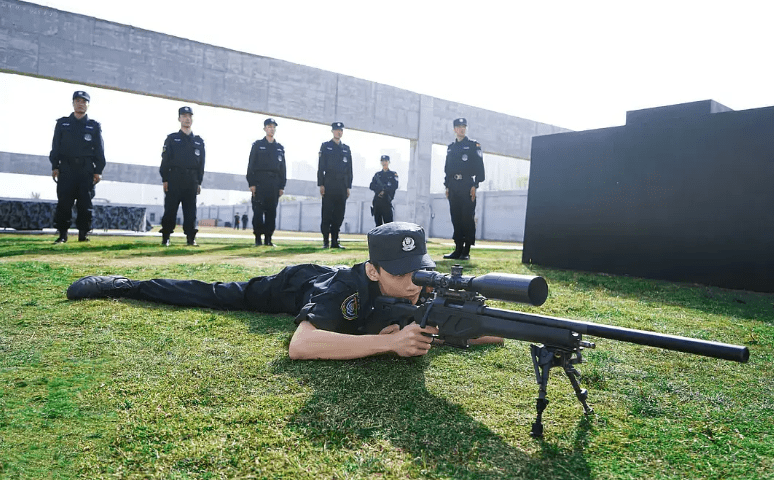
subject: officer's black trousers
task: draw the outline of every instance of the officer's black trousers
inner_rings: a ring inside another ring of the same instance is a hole
[[[77,208],[76,225],[79,231],[86,232],[91,231],[93,206],[92,207],[93,174],[78,167],[61,167],[57,181],[57,193],[58,201],[54,218],[54,227],[61,232],[66,232],[70,227],[72,216],[72,209],[75,202]]]
[[[375,221],[376,226],[379,226],[385,223],[393,222],[393,210],[391,202],[380,199],[377,196],[373,201],[373,214]]]
[[[256,188],[256,193],[252,196],[253,219],[253,231],[256,236],[264,234],[270,237],[273,233],[276,227],[276,216],[279,196],[279,188],[272,184],[265,186],[259,184]]]
[[[470,189],[459,189],[455,190],[449,189],[449,200],[451,219],[453,227],[453,238],[456,243],[466,243],[470,245],[474,245],[476,232],[475,217],[475,210],[476,204],[475,200],[471,200]]]
[[[183,218],[183,230],[187,237],[194,237],[198,230],[195,228],[196,224],[196,200],[198,185],[196,182],[178,183],[169,182],[168,187],[168,191],[165,195],[164,210],[164,214],[161,221],[161,233],[165,235],[170,235],[174,231],[176,223],[178,207],[182,202]]]
[[[325,238],[329,233],[337,237],[344,219],[347,196],[346,192],[340,193],[328,193],[327,190],[322,200],[322,213],[321,232]]]
[[[159,279],[140,281],[133,280],[131,289],[123,291],[111,292],[111,296],[121,296],[134,299],[181,306],[208,308],[223,310],[247,310],[268,313],[284,313],[297,315],[303,306],[309,302],[315,281],[320,275],[334,271],[331,267],[308,264],[288,266],[277,274],[272,276],[256,277],[247,282],[207,283],[195,280],[183,280]]]

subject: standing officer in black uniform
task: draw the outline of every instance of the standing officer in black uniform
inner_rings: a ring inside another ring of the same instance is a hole
[[[465,118],[458,118],[453,121],[456,140],[448,146],[445,167],[445,177],[446,195],[449,201],[451,218],[454,231],[453,238],[455,245],[455,250],[451,253],[443,256],[447,259],[469,260],[470,246],[475,244],[476,225],[475,224],[476,190],[481,182],[485,181],[482,147],[478,142],[468,139],[466,135],[467,122]]]
[[[323,248],[329,248],[329,233],[331,238],[330,247],[343,249],[338,240],[339,232],[345,213],[346,201],[349,196],[353,178],[352,167],[352,155],[349,147],[340,141],[343,134],[344,124],[340,122],[333,122],[332,127],[333,139],[322,144],[320,149],[317,176],[317,181],[322,197],[322,214],[321,231],[324,241]]]
[[[375,195],[372,204],[372,212],[377,226],[393,221],[393,208],[392,204],[398,185],[398,173],[389,170],[390,158],[388,155],[382,155],[381,160],[382,170],[376,173],[373,178],[369,188],[375,192]]]
[[[265,137],[253,143],[250,154],[247,172],[247,179],[249,188],[252,193],[253,227],[255,238],[255,246],[262,245],[261,234],[265,236],[265,245],[274,246],[271,240],[276,224],[276,216],[278,200],[283,194],[286,183],[286,171],[285,152],[283,146],[274,139],[277,125],[275,119],[269,118],[264,121]]]
[[[195,240],[196,232],[196,196],[201,193],[201,184],[203,180],[205,161],[205,145],[202,138],[193,134],[191,128],[193,121],[191,107],[185,106],[179,109],[180,130],[167,136],[164,144],[160,169],[165,195],[164,214],[161,221],[162,246],[170,246],[170,236],[175,227],[178,208],[181,202],[183,210],[183,230],[187,238],[187,246],[198,246]]]
[[[52,143],[52,149],[49,157],[52,167],[52,177],[57,183],[57,196],[58,200],[53,224],[60,234],[54,243],[59,244],[66,242],[71,221],[73,204],[77,202],[77,215],[76,222],[79,232],[79,241],[88,241],[88,234],[92,226],[92,220],[94,187],[101,179],[102,172],[106,165],[101,127],[97,121],[88,118],[87,113],[91,96],[84,91],[76,91],[73,95],[73,104],[74,112],[69,116],[57,120]]]

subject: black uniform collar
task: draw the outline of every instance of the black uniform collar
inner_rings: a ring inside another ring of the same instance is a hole
[[[461,140],[457,140],[459,139],[455,138],[455,143],[460,143],[468,140],[468,137],[466,136]]]
[[[75,121],[85,123],[88,121],[88,114],[86,114],[80,119],[79,119],[76,117],[74,111],[72,114],[71,112],[70,118]]]

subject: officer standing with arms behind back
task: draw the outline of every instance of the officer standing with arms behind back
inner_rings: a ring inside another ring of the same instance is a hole
[[[446,195],[449,201],[451,218],[454,231],[453,238],[455,245],[455,250],[451,253],[443,256],[447,259],[468,260],[471,246],[475,244],[476,227],[475,222],[476,190],[481,182],[485,181],[482,146],[477,142],[466,137],[467,122],[466,118],[458,118],[453,121],[456,140],[448,146],[445,167],[445,177]]]
[[[372,213],[377,227],[385,223],[393,222],[393,208],[392,204],[398,185],[398,175],[396,172],[389,170],[390,158],[388,155],[382,155],[381,160],[382,170],[375,174],[369,187],[375,194],[372,204]]]
[[[344,124],[340,122],[333,122],[332,127],[333,139],[322,144],[320,149],[317,176],[317,181],[322,199],[322,214],[321,231],[324,241],[323,248],[345,248],[339,244],[339,231],[344,218],[347,198],[349,197],[353,178],[352,167],[352,156],[350,148],[340,140],[343,135]],[[331,240],[329,245],[329,233]]]
[[[97,121],[88,118],[87,113],[91,96],[84,91],[76,91],[73,95],[73,113],[69,116],[57,120],[49,159],[52,165],[52,177],[57,184],[57,193],[58,203],[55,211],[54,224],[60,234],[54,243],[59,244],[66,242],[71,221],[73,204],[77,202],[77,215],[76,222],[79,232],[79,241],[88,241],[88,234],[92,226],[92,220],[94,187],[101,179],[101,175],[106,165],[101,127]]]
[[[255,246],[262,245],[261,234],[265,237],[264,245],[273,246],[272,237],[276,224],[276,214],[279,197],[283,195],[286,182],[286,171],[285,152],[283,146],[274,139],[277,125],[275,119],[269,118],[264,121],[265,137],[253,143],[250,154],[247,172],[247,179],[249,188],[252,193],[253,227],[255,238]]]
[[[183,230],[187,238],[187,246],[198,246],[195,240],[196,232],[196,196],[201,193],[201,184],[203,180],[205,161],[205,145],[201,137],[193,135],[191,127],[193,122],[191,107],[185,106],[179,109],[179,120],[181,127],[179,131],[171,134],[166,138],[162,153],[162,160],[160,170],[165,196],[164,214],[161,221],[162,245],[169,246],[171,234],[175,228],[177,211],[181,201],[183,210]]]

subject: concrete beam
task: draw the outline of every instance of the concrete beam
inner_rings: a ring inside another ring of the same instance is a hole
[[[420,139],[421,94],[385,85],[271,58],[259,56],[19,1],[0,0],[0,71],[15,73],[239,110],[324,124],[339,120],[352,129],[414,140]],[[453,138],[451,123],[454,118],[464,116],[468,119],[486,153],[529,159],[532,136],[568,131],[554,126],[440,99],[433,99],[431,143],[448,144]],[[420,141],[423,149],[427,141]]]

